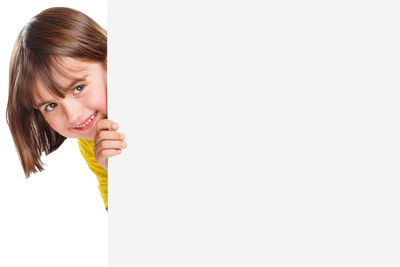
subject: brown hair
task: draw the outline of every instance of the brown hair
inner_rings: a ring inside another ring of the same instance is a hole
[[[43,152],[47,155],[56,150],[64,142],[66,138],[52,129],[44,118],[39,110],[35,108],[34,97],[36,90],[36,80],[40,79],[54,95],[65,97],[65,91],[53,79],[52,71],[56,70],[59,74],[64,74],[60,65],[60,57],[73,57],[73,58],[106,63],[107,53],[107,32],[93,20],[82,12],[70,8],[54,7],[43,11],[31,19],[23,28],[17,38],[11,55],[9,75],[9,91],[6,115],[8,124],[24,171],[27,178],[33,173],[44,170],[41,158]]]

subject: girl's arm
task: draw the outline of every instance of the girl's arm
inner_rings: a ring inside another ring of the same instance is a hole
[[[123,140],[125,139],[125,135],[121,133],[117,132],[118,127],[117,123],[107,119],[103,119],[98,121],[96,125],[97,133],[94,140],[94,152],[96,161],[106,170],[108,169],[108,158],[117,155],[121,153],[122,149],[127,148],[127,143]]]

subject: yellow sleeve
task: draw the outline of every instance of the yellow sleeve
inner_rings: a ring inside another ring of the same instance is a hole
[[[108,211],[108,174],[107,170],[103,169],[101,166],[95,159],[93,148],[94,148],[94,141],[92,140],[87,140],[79,138],[77,139],[80,151],[85,160],[86,161],[89,168],[96,176],[99,184],[99,190],[104,202],[105,207]]]

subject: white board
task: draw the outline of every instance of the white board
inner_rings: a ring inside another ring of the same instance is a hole
[[[399,164],[400,160],[399,93],[400,50],[398,5],[393,1],[339,1],[327,3],[318,1],[181,1],[109,1],[110,48],[109,53],[109,89],[110,118],[118,121],[130,145],[124,154],[110,161],[109,201],[109,262],[111,267],[124,266],[361,266],[398,266],[399,214]]]

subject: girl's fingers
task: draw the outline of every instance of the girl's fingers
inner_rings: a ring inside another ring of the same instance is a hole
[[[102,131],[98,133],[98,138],[104,140],[106,139],[121,140],[125,139],[125,135],[116,131]]]
[[[106,149],[123,149],[127,147],[127,143],[122,141],[108,140],[101,140],[95,147],[97,151],[98,151]]]
[[[100,131],[96,136],[95,141],[95,145],[100,142],[106,140],[121,140],[121,141],[125,139],[125,135],[116,131]]]
[[[117,130],[119,126],[118,125],[116,122],[106,119],[101,119],[103,120],[99,120],[96,124],[96,128],[98,132],[104,130]]]
[[[119,149],[104,149],[106,150],[101,150],[98,155],[98,156],[102,158],[107,159],[110,157],[112,157],[120,154],[121,152],[121,150]]]

